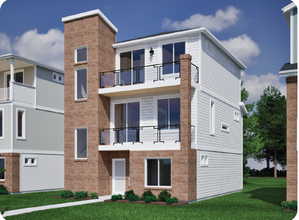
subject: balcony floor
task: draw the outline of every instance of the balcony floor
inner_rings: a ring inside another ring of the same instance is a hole
[[[181,150],[179,141],[178,143],[160,143],[154,144],[144,143],[146,144],[140,143],[133,143],[135,144],[129,143],[120,144],[110,145],[99,145],[98,147],[98,151],[152,151],[171,150]]]

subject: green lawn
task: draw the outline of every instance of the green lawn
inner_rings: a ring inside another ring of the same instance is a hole
[[[290,220],[295,216],[295,212],[285,211],[280,207],[280,202],[285,199],[285,179],[261,178],[250,178],[246,187],[242,192],[220,197],[183,206],[174,207],[168,206],[149,205],[139,204],[113,203],[101,203],[44,211],[6,218],[13,220],[13,219],[28,220],[46,219],[73,220],[87,219],[130,220],[191,220],[195,219],[204,220],[254,220],[256,219],[265,220],[269,219],[274,220]]]

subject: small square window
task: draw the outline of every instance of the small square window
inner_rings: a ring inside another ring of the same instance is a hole
[[[222,122],[221,125],[221,130],[224,132],[229,133],[230,132],[229,125],[225,123]]]
[[[239,122],[240,120],[240,112],[235,110],[233,113],[234,115],[233,114],[234,118],[234,121]]]
[[[30,167],[37,166],[37,158],[31,157],[25,157],[24,160],[24,166],[26,167]]]
[[[207,154],[201,153],[200,156],[200,166],[203,167],[207,167],[209,163],[209,159]]]
[[[87,47],[82,47],[75,50],[75,61],[76,63],[85,62],[87,61]]]

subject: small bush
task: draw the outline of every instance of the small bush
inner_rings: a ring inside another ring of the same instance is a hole
[[[120,194],[116,195],[112,195],[111,200],[113,201],[122,200],[123,198],[124,197]]]
[[[136,195],[135,194],[133,190],[130,190],[125,192],[125,196],[124,196],[127,201],[128,199],[128,197],[132,195]]]
[[[172,198],[168,198],[166,201],[166,203],[170,205],[171,204],[179,202],[177,201],[179,200],[175,197],[170,197]]]
[[[171,198],[171,194],[166,190],[164,190],[160,192],[158,196],[159,200],[165,202],[166,202],[167,199]]]
[[[98,194],[94,192],[92,192],[91,194],[90,192],[90,197],[93,199],[98,199]]]
[[[10,193],[8,191],[4,185],[0,185],[0,195],[5,195]]]
[[[145,195],[143,201],[144,199],[144,202],[148,203],[157,201],[157,197],[154,195]]]
[[[286,209],[288,209],[295,210],[296,212],[297,208],[297,201],[283,201],[282,203],[281,201],[281,206]]]
[[[65,198],[70,198],[74,196],[73,192],[68,190],[65,190],[60,193],[60,197]]]
[[[128,196],[128,200],[132,202],[134,201],[138,201],[141,200],[139,196],[135,194],[131,194]]]
[[[83,199],[88,197],[88,192],[84,191],[79,191],[81,192],[75,192],[74,194],[74,198],[77,199]]]
[[[145,197],[150,196],[154,196],[154,194],[149,190],[147,191],[145,191],[142,195],[142,196],[143,201]]]

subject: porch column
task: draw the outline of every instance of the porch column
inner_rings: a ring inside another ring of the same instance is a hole
[[[14,58],[12,58],[9,60],[10,64],[10,79],[9,86],[10,84],[9,91],[9,97],[8,97],[11,101],[13,98],[13,83],[15,82],[14,78],[15,62]]]

